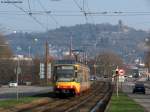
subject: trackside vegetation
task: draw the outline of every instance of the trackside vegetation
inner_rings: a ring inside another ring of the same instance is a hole
[[[21,98],[17,100],[16,99],[6,100],[0,100],[0,108],[7,108],[12,107],[18,104],[24,104],[32,102],[32,101],[40,98],[36,97],[23,97],[25,98]]]
[[[113,94],[112,98],[111,99],[110,104],[106,112],[145,112],[144,109],[145,108],[143,108],[138,104],[127,96],[127,95],[123,93],[119,93],[119,95],[117,98],[116,94]]]

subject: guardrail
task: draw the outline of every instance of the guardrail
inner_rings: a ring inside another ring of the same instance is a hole
[[[105,95],[103,99],[99,101],[96,105],[90,112],[104,112],[105,108],[106,108],[109,101],[112,95],[113,90],[112,87],[111,88],[107,94]]]

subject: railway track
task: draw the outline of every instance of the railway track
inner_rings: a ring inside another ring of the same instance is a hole
[[[105,97],[107,98],[106,93],[112,92],[111,91],[111,85],[109,83],[103,82],[98,82],[92,86],[91,90],[88,91],[79,96],[71,97],[63,99],[58,98],[54,98],[50,99],[51,100],[46,103],[41,105],[34,106],[30,108],[27,108],[15,110],[12,112],[90,112],[95,106],[99,101]]]

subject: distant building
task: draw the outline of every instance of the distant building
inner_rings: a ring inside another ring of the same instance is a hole
[[[17,56],[13,56],[13,57],[9,59],[14,60],[18,60],[26,61],[30,61],[34,60],[30,57],[26,57],[23,55],[15,55]]]
[[[118,23],[118,31],[121,32],[128,32],[128,27],[127,26],[123,24],[122,20],[119,20]]]
[[[122,20],[119,20],[118,23],[118,27],[119,33],[121,31],[122,33],[123,25]]]

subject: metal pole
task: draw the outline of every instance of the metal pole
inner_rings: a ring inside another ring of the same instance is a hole
[[[117,65],[116,74],[116,94],[118,98],[118,67]]]
[[[96,77],[96,62],[94,65],[94,74]]]
[[[48,83],[48,61],[49,51],[48,42],[46,40],[45,49],[46,49],[45,52],[45,79],[47,85]]]
[[[16,77],[17,85],[16,90],[17,88],[16,94],[17,100],[17,102],[19,98],[18,85],[19,85],[18,82],[19,71],[20,67],[19,58],[18,56],[17,65],[17,71],[16,69],[17,75],[16,73],[17,76]]]
[[[72,35],[70,38],[70,49],[69,54],[71,58],[72,55]]]
[[[29,48],[29,57],[31,57],[31,46],[27,47]]]
[[[118,74],[117,76],[117,91],[116,92],[118,98]]]

